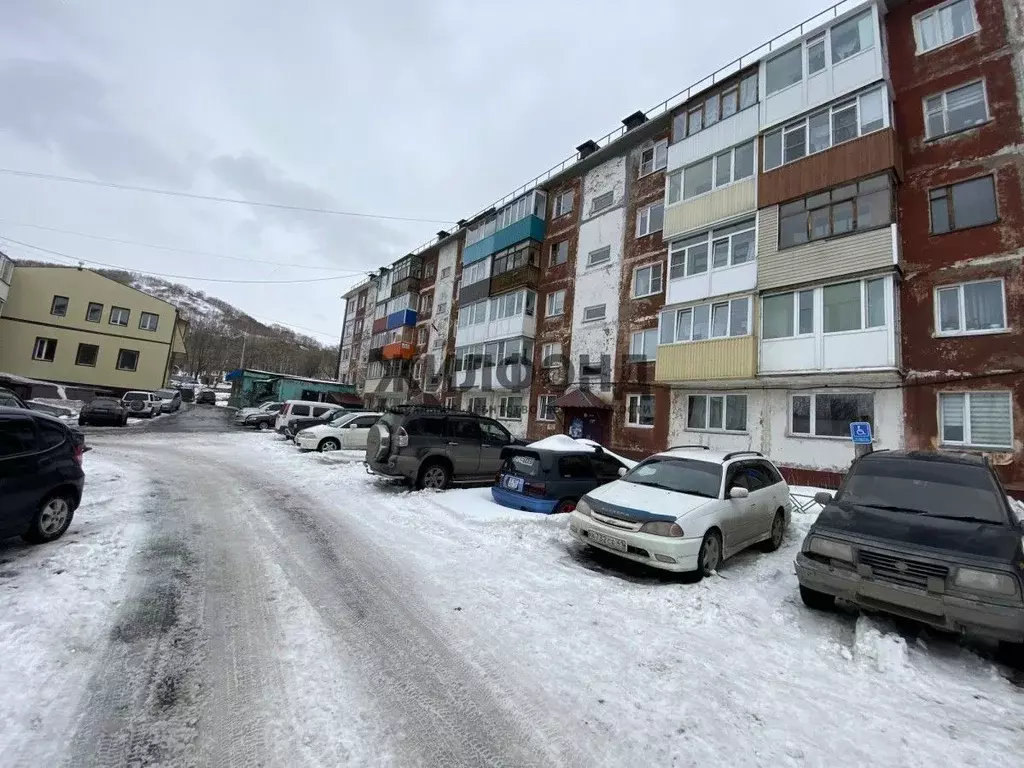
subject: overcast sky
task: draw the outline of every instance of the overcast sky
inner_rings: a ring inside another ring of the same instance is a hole
[[[325,0],[6,0],[0,3],[0,167],[252,200],[444,221],[467,217],[572,153],[579,142],[607,134],[628,114],[657,104],[730,60],[825,8],[814,0],[721,0],[705,5],[669,0],[571,2],[567,0],[393,0],[384,3]],[[338,342],[343,292],[362,277],[351,273],[384,265],[426,241],[443,225],[333,216],[200,201],[0,175],[0,235],[80,258],[156,273],[237,280],[341,279],[294,285],[258,285],[179,280],[234,304],[257,317],[311,330],[325,342]],[[230,256],[235,260],[164,251],[53,232],[43,227]],[[0,244],[13,257],[46,258],[23,247]],[[317,269],[243,262],[241,258],[306,265]]]

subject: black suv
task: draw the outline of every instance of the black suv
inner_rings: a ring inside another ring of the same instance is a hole
[[[65,532],[80,501],[84,482],[82,466],[83,445],[72,430],[60,420],[29,410],[0,406],[0,539],[18,535],[33,543],[50,541],[59,537]]]
[[[497,421],[473,413],[428,406],[397,406],[386,411],[383,416],[369,431],[365,463],[369,473],[394,478],[405,478],[420,488],[444,489],[453,484],[492,482],[503,461],[501,453],[506,446],[525,444],[515,438]]]
[[[1015,517],[998,477],[986,459],[975,455],[925,452],[878,451],[859,458],[852,466],[835,496],[821,491],[814,498],[825,507],[809,531],[795,562],[802,600],[811,608],[828,609],[838,597],[864,608],[907,617],[947,631],[976,634],[1013,643],[1024,643],[1024,614],[1022,524]]]

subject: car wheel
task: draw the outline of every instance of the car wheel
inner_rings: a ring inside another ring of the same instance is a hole
[[[553,511],[553,514],[569,513],[575,510],[577,502],[577,499],[561,499]]]
[[[420,472],[417,484],[418,489],[429,489],[442,490],[448,487],[450,480],[450,474],[448,469],[445,465],[437,462],[424,465]]]
[[[332,452],[340,449],[340,444],[335,438],[328,438],[321,441],[318,446],[318,451],[323,452]]]
[[[122,426],[126,426],[128,422],[128,415],[126,414],[121,418],[120,425]]]
[[[257,422],[256,429],[259,431],[266,431],[270,426],[268,422],[264,421]]]
[[[800,585],[799,589],[802,600],[806,606],[814,610],[819,610],[823,611],[833,609],[835,601],[835,596],[825,593]]]
[[[772,552],[778,550],[782,543],[784,537],[785,527],[785,521],[784,510],[778,509],[774,517],[771,526],[769,539],[762,543],[762,550],[766,552]]]
[[[59,493],[47,498],[41,505],[28,530],[23,536],[24,540],[34,543],[43,543],[55,540],[64,534],[71,522],[73,515],[73,499],[65,493]]]
[[[704,537],[698,555],[698,579],[709,575],[718,570],[722,562],[722,542],[720,534],[714,530],[709,530]]]

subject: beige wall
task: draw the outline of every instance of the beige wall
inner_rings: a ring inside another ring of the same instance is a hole
[[[0,319],[0,371],[46,380],[125,389],[157,389],[165,384],[170,350],[183,351],[183,324],[178,319],[173,305],[91,272],[71,267],[20,267],[15,267],[9,300]],[[53,362],[32,360],[34,344],[39,337],[58,340]],[[95,367],[75,365],[79,344],[91,344],[100,347]],[[119,349],[131,349],[139,352],[138,366],[135,372],[116,370]],[[109,321],[111,306],[126,308],[130,313],[127,327],[111,325]],[[51,307],[55,294],[69,298],[66,316],[51,315]],[[157,331],[139,329],[142,311],[159,315]],[[102,303],[103,310],[99,323],[85,320],[88,302]]]
[[[662,382],[705,381],[754,378],[756,371],[756,359],[757,343],[753,334],[743,337],[718,339],[662,345],[657,348],[655,371],[655,381]]]
[[[779,250],[778,246],[779,207],[773,205],[759,211],[757,256],[758,260],[758,288],[763,291],[799,284],[828,281],[838,276],[888,268],[894,266],[893,237],[890,226],[861,233],[837,237]]]
[[[755,177],[711,192],[691,200],[678,203],[666,208],[663,229],[663,239],[667,241],[673,237],[694,231],[747,212],[753,213],[756,209],[757,195]]]

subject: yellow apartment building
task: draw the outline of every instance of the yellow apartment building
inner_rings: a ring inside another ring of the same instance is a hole
[[[166,386],[174,354],[185,352],[184,335],[187,325],[174,305],[87,269],[75,267],[15,265],[8,295],[0,320],[0,372],[53,382],[116,390],[153,390]]]

